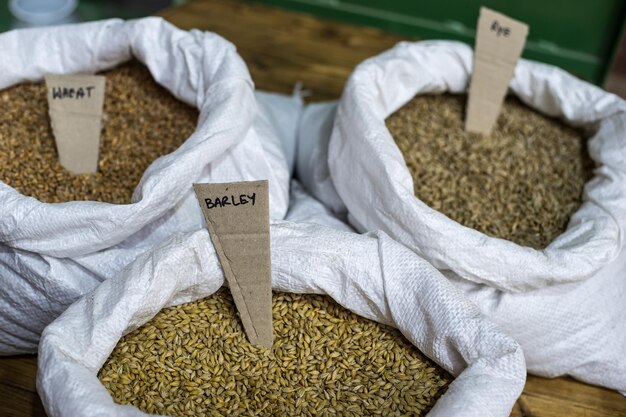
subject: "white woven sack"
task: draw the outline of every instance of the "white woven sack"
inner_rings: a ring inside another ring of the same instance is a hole
[[[101,281],[114,275],[137,256],[178,231],[191,231],[202,227],[202,216],[192,191],[192,183],[269,179],[271,218],[283,218],[288,206],[289,171],[282,151],[280,137],[283,133],[267,110],[258,113],[248,70],[231,43],[212,33],[179,30],[158,17],[132,21],[111,20],[77,25],[15,31],[0,35],[0,89],[21,82],[41,80],[45,73],[92,73],[110,68],[135,57],[147,66],[155,80],[176,97],[201,111],[196,130],[177,151],[153,161],[146,171],[134,193],[132,204],[120,205],[87,201],[47,204],[21,194],[6,184],[0,183],[0,355],[35,352],[40,333],[48,323],[81,295],[91,290]]]
[[[537,250],[517,245],[509,241],[489,237],[477,231],[462,226],[429,207],[414,196],[412,179],[401,154],[384,123],[384,119],[417,94],[450,92],[459,93],[466,91],[470,74],[472,55],[470,48],[463,44],[448,42],[425,42],[421,43],[402,43],[390,50],[359,65],[348,81],[341,101],[329,151],[329,166],[336,188],[352,215],[365,229],[381,228],[422,254],[438,268],[452,270],[464,278],[510,291],[522,291],[559,283],[581,281],[591,276],[617,257],[622,247],[623,231],[618,222],[626,216],[626,141],[623,135],[626,122],[626,103],[619,98],[551,66],[522,60],[517,67],[511,86],[512,92],[531,107],[551,116],[558,116],[573,124],[594,130],[599,122],[600,128],[590,142],[591,156],[598,165],[595,178],[586,186],[583,205],[571,219],[568,229],[544,250]]]
[[[405,336],[423,352],[457,377],[431,411],[428,416],[480,416],[507,417],[525,382],[524,358],[519,345],[490,322],[429,264],[382,233],[364,236],[320,226],[279,221],[271,225],[273,289],[281,291],[328,294],[343,306],[364,317],[399,328]],[[151,319],[162,308],[206,297],[219,289],[224,279],[208,233],[204,230],[173,237],[168,243],[142,255],[117,276],[101,284],[98,288],[75,303],[43,331],[40,345],[37,387],[49,417],[112,416],[148,416],[132,406],[116,404],[97,378],[97,373],[121,337]]]
[[[586,184],[581,208],[572,216],[566,231],[541,251],[483,234],[463,226],[431,208],[415,197],[412,177],[384,122],[387,117],[417,94],[461,93],[466,91],[471,70],[472,50],[461,43],[435,41],[418,43],[401,43],[392,49],[359,65],[348,81],[340,103],[329,146],[329,169],[337,192],[348,208],[351,221],[360,230],[382,229],[429,261],[457,283],[485,314],[504,327],[523,346],[529,371],[548,376],[570,374],[580,379],[624,391],[626,387],[626,255],[623,248],[626,229],[626,103],[619,98],[551,66],[522,60],[518,64],[510,88],[523,102],[547,115],[556,116],[573,125],[583,127],[593,135],[588,144],[590,154],[597,166],[594,178]]]
[[[270,126],[274,129],[274,136],[280,138],[280,142],[282,146],[282,158],[286,159],[288,168],[289,178],[293,175],[295,168],[296,157],[297,137],[300,119],[304,109],[304,102],[300,91],[297,88],[292,95],[288,96],[281,94],[256,90],[255,95],[259,107],[260,113],[264,114]]]
[[[337,101],[307,104],[302,113],[298,130],[297,142],[296,177],[308,192],[331,209],[334,213],[345,214],[347,210],[340,197],[338,196],[329,171],[328,162],[328,147],[337,110]]]
[[[293,222],[300,223],[317,224],[331,227],[338,230],[345,231],[354,232],[353,228],[321,202],[308,193],[302,185],[296,180],[292,180],[290,187],[290,201],[289,210],[287,214],[286,219]]]

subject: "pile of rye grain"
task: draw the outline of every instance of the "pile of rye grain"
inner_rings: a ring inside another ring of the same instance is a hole
[[[565,230],[571,216],[581,205],[584,184],[592,177],[593,163],[587,153],[585,137],[582,132],[532,110],[515,98],[507,97],[497,123],[490,135],[471,134],[464,130],[465,96],[441,95],[418,95],[386,120],[386,124],[403,155],[414,180],[415,195],[425,203],[463,225],[493,236],[538,249],[544,248]]]

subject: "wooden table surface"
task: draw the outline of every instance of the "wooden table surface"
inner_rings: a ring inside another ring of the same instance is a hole
[[[160,14],[183,29],[197,28],[216,32],[233,42],[248,65],[257,88],[286,93],[293,92],[294,84],[301,81],[304,88],[311,91],[310,102],[338,98],[346,79],[356,64],[364,59],[387,49],[404,38],[374,29],[321,20],[305,15],[260,5],[226,0],[193,0],[183,5],[165,10]],[[529,376],[524,392],[512,412],[511,417],[611,417],[626,416],[626,398],[616,392],[580,383],[569,378],[547,379]],[[34,356],[0,358],[0,417],[46,416],[35,389],[36,360]]]

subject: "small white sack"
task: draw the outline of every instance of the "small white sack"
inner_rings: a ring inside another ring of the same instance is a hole
[[[41,80],[45,73],[91,73],[108,69],[135,57],[147,66],[155,80],[177,98],[201,110],[196,130],[177,151],[155,160],[146,171],[134,193],[132,204],[120,205],[88,201],[48,204],[22,195],[0,180],[0,355],[34,352],[42,329],[70,304],[102,281],[117,274],[120,269],[139,255],[177,232],[202,229],[202,216],[192,189],[193,182],[221,182],[268,179],[270,186],[270,216],[282,220],[288,207],[289,170],[281,146],[281,134],[291,134],[284,142],[293,141],[294,133],[275,124],[276,120],[266,107],[266,97],[261,94],[257,97],[262,106],[259,113],[248,70],[231,43],[212,33],[180,30],[158,17],[132,21],[110,20],[85,24],[15,31],[1,34],[0,88],[23,82]],[[281,98],[291,104],[295,125],[302,107],[301,99]]]
[[[272,127],[274,132],[272,136],[280,138],[280,143],[282,146],[282,152],[280,157],[285,159],[288,167],[289,179],[293,175],[295,168],[298,127],[304,108],[304,102],[298,89],[290,96],[286,96],[281,94],[255,90],[255,96],[260,109],[260,113],[263,114],[267,125]]]
[[[341,214],[346,213],[347,209],[337,193],[330,174],[328,164],[328,147],[337,110],[337,102],[316,103],[308,105],[303,110],[298,131],[296,177],[308,192],[331,209],[334,213]]]
[[[428,416],[482,416],[507,417],[525,382],[524,358],[519,345],[485,318],[432,266],[382,233],[366,236],[334,230],[323,226],[281,222],[271,224],[271,238],[273,289],[281,291],[328,294],[343,306],[364,317],[396,327],[423,352],[457,377],[431,411]],[[97,373],[121,337],[149,320],[163,308],[208,296],[219,289],[225,281],[207,230],[178,235],[153,251],[144,253],[117,276],[105,282],[71,306],[43,332],[39,349],[38,390],[49,417],[112,416],[148,416],[132,406],[116,404],[97,378]]]
[[[297,180],[292,180],[290,187],[290,200],[289,209],[285,219],[293,222],[300,223],[317,224],[327,226],[341,231],[354,232],[353,228],[349,226],[346,222],[339,218],[337,214],[333,212],[321,202],[310,195]]]
[[[523,346],[530,372],[548,376],[569,374],[585,381],[626,391],[626,255],[624,247],[626,226],[626,102],[555,67],[523,60],[517,66],[510,88],[523,102],[549,116],[557,116],[569,123],[595,133],[588,143],[590,154],[597,166],[594,178],[586,184],[581,208],[572,216],[566,231],[543,250],[537,250],[483,234],[463,226],[431,208],[415,197],[412,177],[399,150],[385,125],[385,119],[417,94],[460,93],[467,91],[473,53],[467,45],[454,42],[401,43],[390,50],[360,64],[349,79],[340,103],[329,147],[329,167],[337,192],[348,208],[351,223],[360,230],[381,229],[425,258],[457,283],[488,317],[492,318]]]

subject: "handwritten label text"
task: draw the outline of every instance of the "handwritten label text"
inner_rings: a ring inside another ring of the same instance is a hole
[[[256,192],[251,195],[242,194],[236,197],[232,195],[228,196],[216,197],[215,199],[205,198],[204,201],[206,205],[207,209],[229,206],[230,205],[235,206],[244,205],[250,203],[254,206],[256,199]]]
[[[93,90],[95,89],[95,86],[87,86],[83,87],[52,87],[52,99],[74,99],[91,98]]]
[[[505,37],[509,37],[511,33],[511,29],[509,27],[505,27],[500,24],[497,20],[494,20],[490,27],[491,31],[496,32],[496,36],[498,37],[502,36]]]

